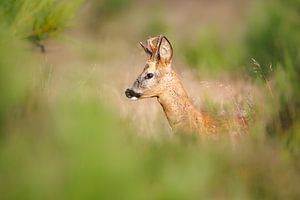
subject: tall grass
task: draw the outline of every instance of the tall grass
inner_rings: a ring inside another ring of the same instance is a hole
[[[249,30],[246,39],[247,55],[258,59],[262,66],[261,73],[264,77],[273,80],[273,90],[276,95],[275,99],[270,99],[270,103],[275,111],[267,127],[267,132],[274,137],[282,139],[287,147],[293,149],[291,150],[299,156],[300,150],[299,135],[298,126],[300,118],[299,112],[300,96],[298,91],[300,86],[300,73],[299,69],[300,59],[300,52],[296,44],[300,43],[299,35],[300,31],[299,13],[300,7],[299,1],[292,0],[284,2],[276,0],[270,0],[263,2],[258,2],[253,6],[257,11],[255,17],[251,15],[249,26]],[[270,64],[274,70],[270,71]]]
[[[260,120],[268,120],[267,125],[262,125],[265,133],[284,142],[288,147],[290,142],[294,152],[300,153],[298,126],[300,118],[300,96],[298,91],[300,86],[300,73],[299,69],[300,61],[300,52],[297,46],[300,42],[300,14],[299,16],[300,4],[298,0],[291,0],[283,2],[279,0],[268,0],[266,1],[255,1],[251,2],[247,20],[246,19],[245,31],[238,30],[233,32],[232,35],[237,37],[228,36],[227,40],[223,41],[220,36],[209,30],[199,35],[199,39],[193,40],[189,42],[184,41],[181,46],[181,53],[185,61],[191,66],[203,72],[218,74],[230,71],[231,73],[239,76],[243,73],[244,77],[249,76],[253,80],[261,87],[266,87],[266,98],[271,97],[268,100],[268,105],[263,105],[257,110],[265,110],[266,115],[262,115]],[[256,60],[253,65],[252,61],[253,57]]]
[[[36,34],[39,41],[47,38],[55,29],[41,28],[47,27],[51,20],[65,19],[61,5],[58,1],[1,1],[2,14],[7,20],[0,23],[0,129],[1,133],[0,144],[0,199],[7,199],[300,199],[299,185],[300,175],[299,144],[300,132],[298,107],[299,97],[297,92],[298,82],[296,59],[292,52],[287,51],[282,62],[271,61],[275,71],[262,79],[262,88],[267,80],[274,94],[267,105],[258,105],[258,117],[251,131],[264,136],[273,131],[275,136],[280,136],[275,140],[270,137],[250,137],[232,147],[227,140],[211,141],[204,142],[189,136],[160,137],[152,139],[136,137],[134,126],[130,125],[116,113],[105,106],[97,96],[98,82],[94,81],[75,87],[80,80],[76,79],[76,75],[86,73],[85,68],[73,68],[65,73],[73,77],[64,76],[62,77],[70,89],[57,94],[55,101],[50,103],[47,85],[36,84],[36,79],[46,81],[46,77],[34,70],[45,64],[29,51],[23,38]],[[217,52],[221,57],[214,55],[208,58],[207,65],[234,63],[219,48],[218,42],[210,43],[208,39],[205,46],[212,46],[209,53]],[[192,49],[193,55],[187,49],[186,56],[194,66],[201,65],[202,58],[209,56],[203,50]],[[268,67],[259,55],[251,55],[254,42],[247,45],[243,56],[255,57],[261,69]],[[63,22],[58,22],[54,25],[61,29]],[[292,118],[287,127],[283,121]],[[285,115],[279,114],[286,109],[290,110]],[[257,37],[251,36],[252,40],[256,40],[259,35],[257,31]],[[241,46],[232,49],[235,53]],[[269,48],[262,53],[269,54]],[[197,44],[191,48],[201,48]],[[271,125],[265,126],[265,120]],[[33,12],[27,13],[32,8]]]

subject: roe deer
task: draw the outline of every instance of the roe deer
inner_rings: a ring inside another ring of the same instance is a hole
[[[216,118],[211,116],[204,112],[198,111],[194,106],[188,96],[178,76],[172,68],[171,65],[172,61],[173,51],[171,44],[165,36],[160,35],[160,36],[148,39],[146,45],[140,44],[144,50],[150,57],[147,61],[143,71],[138,77],[133,84],[133,86],[125,91],[126,96],[131,99],[134,100],[146,98],[156,97],[158,101],[161,105],[167,118],[169,123],[173,130],[179,131],[195,132],[204,135],[212,136],[228,128],[230,124],[227,118],[223,117]],[[246,126],[246,122],[242,118],[242,123]]]

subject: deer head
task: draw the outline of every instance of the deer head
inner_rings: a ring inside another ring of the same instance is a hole
[[[172,47],[168,39],[165,36],[161,35],[160,36],[151,38],[148,39],[145,46],[142,42],[140,44],[146,53],[149,57],[142,72],[138,77],[133,84],[133,86],[125,91],[126,96],[131,99],[135,100],[144,98],[157,97],[168,87],[168,82],[171,78],[169,76],[172,70],[171,67],[171,63],[173,52]]]

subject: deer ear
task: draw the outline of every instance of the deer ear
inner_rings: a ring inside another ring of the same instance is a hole
[[[158,59],[163,60],[169,62],[171,61],[173,54],[173,49],[170,42],[169,41],[165,36],[161,36],[160,43],[158,46]]]

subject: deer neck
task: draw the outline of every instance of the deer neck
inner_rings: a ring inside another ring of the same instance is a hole
[[[171,127],[174,129],[189,129],[195,121],[199,121],[194,118],[201,118],[201,113],[197,111],[188,96],[180,80],[174,71],[172,72],[169,77],[166,89],[158,96],[158,100],[162,107]]]

